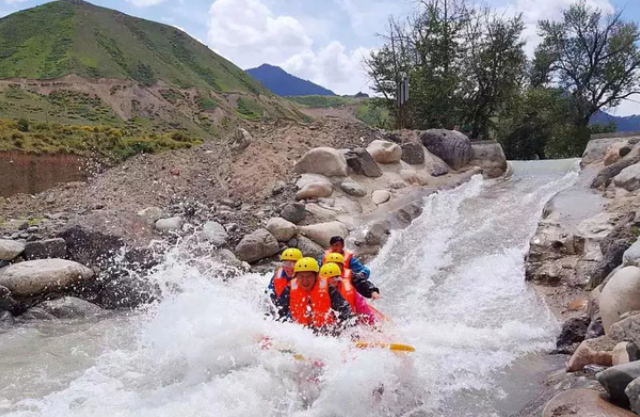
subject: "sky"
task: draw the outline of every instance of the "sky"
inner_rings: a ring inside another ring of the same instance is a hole
[[[383,30],[389,16],[407,17],[415,8],[417,0],[89,0],[95,4],[119,10],[125,13],[164,23],[178,27],[245,70],[266,63],[280,66],[294,75],[310,80],[341,94],[354,94],[360,91],[369,92],[369,85],[362,59],[381,46],[382,40],[378,35]],[[536,22],[541,19],[559,19],[561,10],[571,4],[574,0],[483,0],[485,4],[509,14],[522,13],[526,28],[527,52],[532,53],[539,40],[536,31]],[[590,4],[606,11],[623,10],[623,18],[640,22],[640,0],[587,0]],[[0,0],[0,16],[45,3],[41,0]],[[640,97],[636,97],[609,112],[616,115],[640,114]]]

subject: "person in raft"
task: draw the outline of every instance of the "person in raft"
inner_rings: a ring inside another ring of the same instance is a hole
[[[362,274],[356,275],[349,269],[345,267],[345,260],[342,254],[336,253],[331,253],[324,257],[325,262],[324,266],[331,263],[336,264],[340,271],[339,277],[342,281],[347,282],[352,287],[362,296],[368,299],[378,300],[380,297],[380,291],[373,283]]]
[[[303,258],[296,262],[294,269],[295,275],[289,286],[285,288],[277,303],[285,307],[280,310],[281,318],[292,321],[312,329],[316,332],[324,334],[338,335],[343,329],[353,323],[354,316],[350,305],[335,287],[329,285],[327,280],[319,277],[320,266],[314,258]]]
[[[357,318],[357,324],[365,324],[372,325],[376,323],[375,315],[367,303],[365,299],[356,289],[349,278],[343,278],[343,270],[339,264],[330,262],[322,266],[320,270],[320,277],[327,280],[330,286],[335,287],[342,296],[350,305],[353,313]],[[365,278],[360,280],[368,282]],[[338,254],[331,254],[333,255],[342,256]]]
[[[326,250],[324,256],[320,259],[320,264],[323,265],[328,262],[326,261],[327,256],[332,253],[337,253],[342,255],[344,259],[344,267],[353,271],[354,276],[364,276],[367,280],[370,276],[370,270],[355,258],[352,252],[345,250],[344,238],[337,236],[330,238],[330,248]]]
[[[279,301],[284,290],[289,286],[290,282],[293,278],[295,265],[297,261],[303,258],[302,252],[296,248],[287,248],[281,255],[280,259],[282,263],[281,267],[274,274],[267,289],[270,298],[273,306],[278,313],[283,307],[279,302]]]

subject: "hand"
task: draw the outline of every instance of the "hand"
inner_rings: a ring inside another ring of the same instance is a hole
[[[367,279],[367,277],[365,273],[361,272],[359,273],[354,274],[354,277],[360,279]]]
[[[380,295],[378,292],[373,292],[371,297],[373,301],[380,299],[381,296]]]

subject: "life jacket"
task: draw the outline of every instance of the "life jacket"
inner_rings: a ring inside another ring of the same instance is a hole
[[[350,263],[353,257],[353,253],[346,250],[344,250],[342,254],[344,258],[344,267],[345,269],[349,269],[350,265]],[[323,266],[326,262],[327,263],[326,259],[329,254],[334,253],[331,249],[329,249],[325,251],[325,253],[322,262]]]
[[[282,293],[287,287],[290,281],[286,273],[282,267],[277,270],[277,271],[274,277],[273,282],[276,297],[280,297]]]
[[[356,312],[356,291],[352,283],[352,271],[349,269],[344,269],[343,272],[340,283],[339,292],[342,296],[350,305],[355,315]]]
[[[291,290],[290,295],[290,313],[293,321],[308,327],[319,328],[334,324],[336,320],[331,308],[331,300],[329,292],[329,285],[326,279],[318,278],[314,287],[308,294],[299,284],[297,279],[293,279],[290,283]]]

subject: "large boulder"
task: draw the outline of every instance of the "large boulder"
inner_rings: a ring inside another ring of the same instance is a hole
[[[301,250],[305,257],[312,257],[316,259],[320,258],[324,253],[324,248],[313,241],[303,236],[298,236],[296,240],[295,245],[289,245],[292,247],[296,247]]]
[[[372,202],[377,205],[380,205],[385,203],[389,201],[391,196],[391,195],[388,191],[384,190],[377,190],[372,193]]]
[[[355,197],[363,197],[367,195],[367,191],[360,185],[356,182],[352,180],[348,180],[341,182],[340,187],[345,193]]]
[[[581,165],[584,166],[594,163],[602,161],[605,157],[608,150],[613,144],[620,142],[620,140],[615,138],[608,138],[604,139],[593,139],[588,142],[582,157]]]
[[[215,246],[218,247],[224,246],[229,238],[229,236],[226,230],[220,223],[213,221],[207,221],[203,227],[202,234],[205,239]]]
[[[305,206],[303,203],[289,203],[281,210],[280,216],[284,219],[294,224],[298,224],[305,220],[306,215]]]
[[[339,177],[344,177],[348,175],[348,166],[345,157],[338,150],[328,147],[320,147],[309,150],[296,164],[294,168],[297,173],[303,174],[305,173],[318,174],[330,177],[338,176]]]
[[[75,286],[90,281],[94,276],[94,272],[90,269],[76,262],[67,260],[57,259],[48,259],[46,260],[39,260],[27,261],[11,265],[4,268],[0,269],[0,285],[5,287],[10,290],[13,296],[33,296]]]
[[[367,151],[373,158],[377,162],[383,164],[391,164],[400,162],[403,153],[402,148],[398,145],[394,143],[386,141],[380,140],[375,140],[367,147]]]
[[[273,218],[268,221],[266,228],[278,241],[285,242],[289,241],[297,233],[297,229],[296,225],[282,218]]]
[[[323,223],[299,227],[299,234],[310,239],[324,248],[328,248],[330,245],[330,239],[335,236],[339,236],[345,238],[348,236],[349,232],[348,228],[343,223],[335,221],[336,222]]]
[[[629,399],[624,391],[630,383],[635,379],[640,377],[640,361],[614,366],[596,374],[596,378],[600,384],[604,387],[613,402],[625,407],[629,406]]]
[[[617,175],[613,179],[614,184],[618,187],[622,188],[630,192],[637,191],[640,187],[640,163],[637,163],[624,169]]]
[[[10,240],[4,239],[0,239],[0,261],[11,261],[17,257],[24,252],[25,248],[25,244],[17,241]]]
[[[563,324],[561,332],[556,341],[557,349],[558,353],[567,354],[572,354],[577,346],[575,345],[585,340],[590,318],[573,318],[568,320]]]
[[[40,241],[28,242],[25,246],[24,254],[26,259],[30,260],[56,258],[65,258],[67,254],[67,246],[65,240],[61,238],[57,238],[53,239],[49,239]]]
[[[640,150],[637,145],[631,153],[617,162],[612,164],[601,170],[598,173],[592,181],[591,187],[599,189],[608,187],[612,179],[619,175],[623,170],[640,162]],[[625,178],[620,178],[618,183],[622,183]],[[635,180],[631,179],[628,183],[633,184]]]
[[[466,165],[473,157],[473,149],[470,140],[461,132],[442,129],[431,129],[422,133],[421,140],[424,146],[433,154],[440,158],[456,171]]]
[[[244,237],[236,247],[236,252],[240,260],[251,263],[276,255],[279,251],[279,247],[277,239],[266,229],[259,229]]]
[[[103,269],[105,262],[111,260],[115,254],[119,252],[125,245],[124,240],[118,236],[104,234],[100,232],[78,226],[73,226],[63,231],[59,237],[65,240],[67,248],[67,252],[70,259],[92,268]]]
[[[155,228],[159,231],[164,233],[173,232],[179,231],[182,227],[184,223],[182,217],[177,216],[172,218],[162,219],[158,220],[155,224]]]
[[[628,411],[606,401],[598,391],[587,389],[572,389],[560,393],[553,398],[545,407],[542,413],[542,417],[632,417],[636,415]]]
[[[639,266],[640,262],[640,241],[636,241],[624,252],[623,257],[623,266]]]
[[[45,313],[44,316],[48,316],[59,319],[81,319],[94,317],[102,314],[104,310],[98,306],[87,301],[72,297],[64,297],[62,298],[43,302],[35,307],[41,310]]]
[[[631,410],[635,412],[636,414],[640,414],[640,378],[636,378],[626,387],[625,392],[626,395],[629,400]]]
[[[147,225],[153,225],[159,220],[166,216],[165,215],[162,209],[158,207],[148,207],[138,212],[137,214]]]
[[[508,165],[502,146],[498,142],[490,141],[472,143],[473,155],[472,159],[470,162],[471,165],[479,166],[482,170],[485,177],[490,178],[496,178],[502,176],[507,171]]]
[[[636,344],[632,342],[621,342],[612,350],[612,364],[615,366],[632,362],[640,360],[640,350]]]
[[[598,301],[605,331],[608,335],[611,325],[619,321],[622,315],[630,311],[640,310],[640,268],[629,266],[622,269],[613,275],[599,296]]]
[[[361,175],[374,178],[383,176],[383,174],[380,168],[365,148],[357,148],[356,149],[348,151],[345,155],[346,160],[350,169],[355,173]]]
[[[425,152],[424,148],[420,143],[412,142],[408,142],[401,145],[402,153],[402,160],[407,163],[413,165],[419,165],[425,163]]]
[[[640,313],[636,313],[634,314],[630,314],[625,318],[614,323],[609,328],[608,333],[611,338],[621,341],[629,341],[634,343],[640,347]]]
[[[622,141],[613,144],[608,147],[604,159],[604,165],[607,166],[611,165],[617,162],[624,156],[623,153],[627,153],[631,150],[626,141]]]
[[[313,183],[307,184],[298,191],[295,196],[296,200],[300,200],[320,198],[330,197],[333,193],[333,185],[329,183],[325,182],[317,182]]]

